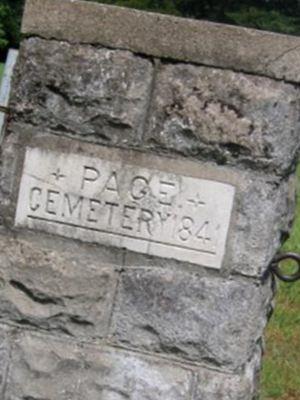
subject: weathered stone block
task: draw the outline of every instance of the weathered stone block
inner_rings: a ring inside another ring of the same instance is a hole
[[[5,390],[8,371],[10,359],[10,344],[9,333],[8,329],[4,328],[5,327],[0,327],[0,398],[3,399],[4,397],[4,392]],[[0,282],[0,286],[2,284],[1,280]]]
[[[202,369],[198,371],[193,398],[193,400],[252,400],[257,399],[258,387],[258,382],[260,366],[260,355],[258,352],[239,374],[222,373],[215,371]]]
[[[294,202],[293,173],[299,151],[299,67],[299,38],[278,35],[73,0],[28,0],[23,27],[24,38],[14,79],[8,122],[2,150],[0,170],[0,322],[15,328],[3,342],[0,334],[0,397],[9,400],[252,400],[256,397],[262,334],[272,307],[273,281],[267,271],[273,257],[290,228]]]
[[[293,186],[295,182],[292,178],[289,182],[280,183],[280,180],[273,180],[273,177],[252,176],[248,174],[241,174],[235,200],[235,208],[232,217],[232,224],[227,243],[227,249],[222,268],[222,272],[232,273],[233,272],[247,276],[261,277],[265,275],[274,256],[290,228],[293,217],[295,201]],[[125,260],[127,267],[159,267],[168,268],[174,266],[174,261],[169,261],[165,259],[149,258],[133,253],[127,253]],[[188,264],[176,264],[180,268],[186,268]],[[207,164],[206,168],[209,169]]]
[[[69,0],[27,0],[22,28],[22,32],[26,35],[38,36],[50,39],[66,40],[75,43],[90,43],[99,44],[112,48],[120,48],[157,57],[207,65],[264,75],[295,82],[299,82],[300,39],[295,36],[284,35],[241,27],[158,14],[92,2]],[[77,22],[80,15],[80,23]]]
[[[13,86],[11,105],[14,119],[39,126],[41,131],[50,130],[59,135],[71,136],[99,143],[110,144],[131,143],[138,140],[142,132],[152,77],[152,65],[150,61],[134,55],[127,51],[116,51],[85,45],[73,46],[65,42],[47,41],[36,38],[32,38],[23,42],[20,51],[18,64]]]
[[[299,91],[292,85],[257,76],[247,75],[230,71],[183,64],[171,65],[166,64],[161,66],[156,78],[156,88],[154,94],[153,106],[147,136],[147,141],[151,148],[158,150],[167,150],[202,159],[213,159],[222,164],[232,164],[241,163],[256,169],[260,167],[283,171],[290,168],[295,161],[299,147],[299,131],[300,127],[298,115],[300,110]]]
[[[235,271],[244,275],[263,277],[267,272],[271,262],[283,242],[287,237],[291,227],[293,219],[295,206],[295,187],[296,181],[292,176],[288,179],[277,179],[270,175],[256,174],[249,175],[247,180],[246,175],[241,175],[241,185],[236,203],[236,218],[233,223],[232,236],[228,249],[227,256],[227,269]]]
[[[252,355],[264,329],[269,311],[269,304],[272,294],[270,282],[263,284],[244,280],[207,277],[192,273],[184,273],[177,270],[167,271],[157,268],[156,270],[138,269],[123,273],[113,319],[113,339],[120,344],[154,352],[167,353],[172,356],[197,361],[206,362],[212,365],[232,369],[238,368],[245,364]]]
[[[14,213],[11,209],[11,203],[13,199],[13,195],[14,187],[17,177],[17,165],[20,154],[17,147],[18,139],[18,135],[12,135],[5,137],[5,140],[2,144],[1,149],[0,172],[0,205],[1,209],[0,214],[0,225],[4,224],[4,220],[8,219],[8,216]]]
[[[80,337],[90,340],[104,336],[107,332],[115,290],[116,280],[108,250],[96,250],[92,247],[84,249],[76,243],[64,243],[62,239],[56,240],[47,239],[47,244],[35,236],[31,241],[28,234],[28,240],[19,240],[1,237],[0,244],[0,276],[1,280],[0,299],[0,320],[3,322]]]
[[[162,361],[158,362],[150,358],[145,358],[129,353],[107,349],[101,350],[85,346],[78,346],[64,342],[55,341],[48,338],[39,338],[26,334],[16,343],[12,356],[12,366],[5,400],[26,399],[39,399],[64,400],[69,399],[100,400],[186,400],[190,389],[191,373],[185,370]]]
[[[231,227],[228,234],[226,252],[221,271],[229,273],[233,272],[247,276],[262,277],[266,274],[272,260],[290,229],[294,214],[295,200],[295,185],[296,181],[293,176],[288,180],[282,181],[270,175],[248,172],[225,167],[217,168],[209,163],[200,163],[193,167],[205,172],[205,178],[230,182],[236,189],[234,209],[231,220]],[[148,258],[129,252],[126,256],[126,265],[137,267],[143,266],[152,267],[160,266],[166,268],[172,265],[167,259]],[[178,268],[187,268],[181,264]]]
[[[127,205],[131,205],[130,183],[132,179],[128,177],[129,185],[126,190],[126,169],[120,166],[127,164],[132,166],[132,170],[136,175],[145,168],[154,168],[152,172],[150,196],[145,196],[143,203],[145,209],[153,208],[152,192],[158,198],[167,190],[173,189],[160,184],[160,177],[168,177],[174,178],[174,174],[227,184],[235,188],[234,205],[230,220],[230,226],[226,240],[225,256],[221,265],[222,270],[239,272],[244,275],[261,277],[266,272],[272,259],[289,231],[294,212],[295,200],[295,181],[293,177],[284,179],[258,171],[253,172],[227,166],[217,166],[210,162],[191,161],[187,159],[159,157],[141,152],[107,148],[51,135],[40,134],[38,128],[31,128],[29,124],[10,124],[13,134],[6,136],[2,154],[2,164],[0,168],[0,215],[6,225],[13,229],[21,176],[23,172],[23,160],[26,147],[38,148],[45,152],[63,153],[60,163],[56,162],[47,179],[41,173],[46,167],[46,161],[42,168],[35,167],[39,172],[33,176],[44,184],[49,177],[49,189],[57,191],[60,187],[62,192],[78,193],[75,185],[61,179],[57,188],[52,174],[60,168],[66,176],[65,166],[70,165],[70,160],[75,156],[82,156],[82,161],[90,157],[96,168],[102,158],[113,162],[119,181],[118,188],[122,188],[122,198],[129,196],[130,201]],[[138,248],[134,243],[129,248],[137,252],[141,251],[159,256],[165,256],[162,252],[149,251],[150,240],[163,241],[158,228],[152,236],[148,230],[147,221],[143,221],[142,232],[139,233],[140,220],[136,210],[128,217],[124,216],[116,220],[117,211],[121,211],[120,207],[114,211],[115,223],[123,224],[123,219],[132,220],[134,229],[121,229],[122,235],[128,235],[128,243],[133,232],[145,242],[140,242]],[[88,224],[84,221],[85,235],[69,226],[67,230],[57,228],[49,223],[46,228],[50,233],[83,239],[95,243],[95,232],[88,229],[98,227],[95,222]],[[223,220],[216,215],[216,208],[210,205],[218,203],[213,198],[209,201],[210,207],[202,209],[196,218],[193,214],[197,208],[192,204],[187,204],[179,213],[185,212],[184,216],[199,220],[204,216],[209,221],[214,220],[218,223]],[[103,194],[97,194],[98,186],[106,182],[106,174],[101,170],[101,177],[89,185],[95,192],[89,190],[79,191],[78,195],[83,196],[86,202],[95,195],[102,201]],[[204,266],[212,266],[199,259],[191,258],[186,254],[180,257],[170,250],[168,256]],[[167,227],[171,236],[170,222],[175,223],[175,217],[178,213],[177,206],[173,209],[166,205],[165,210],[174,217],[168,219]],[[122,239],[117,238],[103,237],[103,243],[122,245]],[[80,170],[75,175],[69,179],[80,184]],[[198,225],[193,226],[191,239],[199,233]],[[152,223],[160,224],[160,214],[156,213]],[[219,241],[218,253],[222,254],[220,232],[216,236]],[[131,206],[136,207],[142,201],[134,201]],[[38,229],[45,229],[42,224],[34,226]],[[173,201],[180,207],[181,203],[174,198]],[[178,217],[178,229],[181,229],[181,222]],[[106,222],[110,212],[109,207],[106,214]],[[74,223],[74,218],[65,221]],[[222,206],[222,195],[218,201]],[[116,183],[113,176],[110,183]],[[180,244],[178,240],[170,244]],[[164,259],[159,263],[166,264]],[[39,187],[39,182],[33,184]],[[25,207],[26,202],[20,202]],[[189,241],[184,240],[186,246]]]
[[[224,173],[223,177],[224,181],[231,182],[236,188],[234,208],[231,219],[231,225],[228,236],[225,257],[222,264],[221,273],[226,274],[237,273],[246,276],[261,278],[267,274],[272,260],[289,232],[293,219],[295,204],[295,186],[296,180],[292,177],[288,180],[281,181],[270,175],[248,173],[244,171],[235,171],[229,168],[211,168],[210,163],[199,163],[199,169],[205,170],[208,176],[213,179],[218,179],[216,172],[222,170]],[[165,259],[149,258],[133,253],[128,253],[125,260],[128,267],[157,267],[168,268],[175,265],[175,261],[169,261]],[[179,269],[187,269],[187,264],[176,264]]]

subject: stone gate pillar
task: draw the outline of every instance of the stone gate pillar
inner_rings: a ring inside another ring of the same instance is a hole
[[[300,38],[293,37],[73,0],[28,0],[23,21],[23,38],[13,81],[7,126],[2,144],[0,178],[0,395],[5,400],[253,400],[257,396],[263,332],[272,308],[273,282],[267,268],[289,230],[293,213],[295,188],[294,173],[299,146],[299,80]]]

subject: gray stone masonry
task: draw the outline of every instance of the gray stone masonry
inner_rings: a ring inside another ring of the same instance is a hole
[[[40,399],[44,398],[57,399],[123,400],[127,399],[136,400],[183,400],[187,399],[196,400],[235,399],[251,400],[256,391],[251,375],[257,366],[257,356],[252,359],[241,374],[227,374],[206,370],[200,367],[188,368],[149,356],[142,356],[131,352],[105,347],[101,349],[89,345],[83,346],[63,340],[34,334],[15,332],[12,336],[11,343],[12,347],[11,368],[7,382],[7,400],[24,399]]]
[[[268,168],[287,170],[292,163],[299,146],[299,115],[300,111],[299,92],[295,86],[256,76],[238,73],[226,70],[195,66],[187,64],[162,64],[157,72],[155,90],[153,96],[152,110],[146,135],[146,145],[152,148],[162,149],[197,158],[201,154],[222,164],[230,164],[239,163],[255,168]]]
[[[56,243],[49,243],[51,246],[45,247],[39,242],[2,238],[0,244],[1,283],[0,300],[0,322],[14,323],[51,332],[61,333],[89,340],[105,337],[108,333],[108,328],[115,291],[117,278],[113,266],[119,266],[121,258],[110,254],[105,248],[100,252],[91,247],[89,251],[83,254],[79,247],[66,242],[59,251]]]
[[[168,158],[122,149],[114,150],[114,157],[116,162],[124,158],[137,165],[155,165],[158,169],[173,172],[176,168],[181,170],[185,176],[196,176],[199,170],[204,179],[226,182],[234,185],[237,189],[233,213],[234,223],[230,228],[227,249],[221,270],[221,273],[225,275],[237,273],[247,276],[260,277],[264,275],[282,240],[282,236],[288,232],[292,220],[295,201],[294,193],[295,181],[293,177],[286,179],[267,173],[259,171],[243,170],[234,169],[228,166],[219,166],[211,162],[198,162],[182,158]],[[22,170],[24,155],[24,151],[27,146],[53,150],[58,149],[63,152],[100,157],[104,155],[109,159],[112,155],[112,149],[75,140],[65,139],[58,137],[51,132],[29,124],[11,122],[10,127],[15,134],[6,136],[3,145],[2,166],[0,174],[2,184],[1,189],[0,206],[2,223],[2,227],[13,226],[19,187],[19,181]],[[167,260],[160,261],[155,258],[150,265],[165,264]],[[131,260],[137,267],[139,261]]]
[[[172,64],[168,63],[156,64],[155,70],[150,59],[142,58],[127,51],[113,50],[85,45],[71,44],[59,41],[30,38],[22,43],[11,102],[14,120],[39,127],[43,133],[50,132],[55,134],[106,145],[127,146],[199,159],[214,161],[219,164],[235,165],[266,170],[285,176],[294,164],[299,150],[299,122],[300,102],[298,88],[294,85],[265,78],[218,69],[178,63]]]
[[[295,172],[300,146],[299,38],[73,0],[27,0],[23,23],[23,38],[12,84],[7,123],[0,154],[0,398],[4,400],[258,400],[264,329],[272,312],[275,283],[268,266],[291,229],[295,203]]]
[[[178,357],[196,361],[205,361],[219,367],[224,366],[230,369],[235,369],[245,364],[252,354],[261,336],[269,310],[272,291],[269,281],[263,286],[237,279],[230,279],[213,278],[185,272],[160,270],[135,269],[121,274],[121,281],[117,298],[112,332],[113,338],[117,343],[144,349],[153,352],[168,353]]]
[[[20,68],[15,78],[21,80],[17,84],[18,90],[13,93],[13,105],[18,120],[70,135],[76,136],[80,135],[88,140],[111,145],[120,144],[134,143],[141,137],[144,127],[145,114],[150,92],[153,70],[151,61],[138,57],[127,51],[115,51],[102,48],[98,50],[92,46],[73,46],[65,42],[47,41],[33,38],[25,42],[20,53],[24,62],[19,63]]]
[[[25,36],[37,36],[49,39],[56,39],[74,43],[90,43],[111,48],[126,49],[134,52],[151,56],[201,64],[266,76],[298,83],[300,79],[300,74],[298,66],[300,58],[300,41],[298,37],[283,35],[201,21],[190,20],[100,4],[69,0],[28,0],[24,16],[22,31]],[[80,23],[77,22],[80,14]]]

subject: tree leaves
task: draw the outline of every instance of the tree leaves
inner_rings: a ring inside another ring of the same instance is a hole
[[[0,49],[1,49],[5,48],[8,44],[8,42],[4,26],[3,22],[7,16],[8,12],[8,10],[6,6],[2,4],[0,4]]]

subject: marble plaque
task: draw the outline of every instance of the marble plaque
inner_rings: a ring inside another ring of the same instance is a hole
[[[142,253],[185,261],[217,269],[221,268],[232,211],[235,189],[232,185],[214,181],[181,175],[179,170],[172,173],[156,169],[152,162],[141,167],[123,161],[111,161],[110,157],[102,158],[90,157],[77,154],[60,153],[36,148],[27,148],[20,187],[15,222],[16,226],[39,230],[85,241],[119,247]]]

